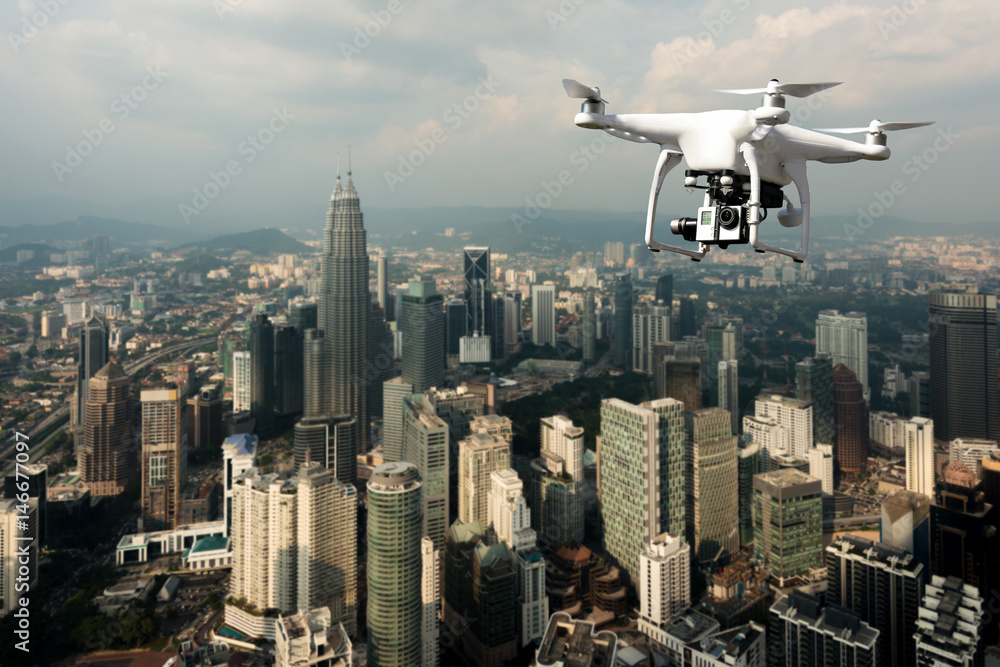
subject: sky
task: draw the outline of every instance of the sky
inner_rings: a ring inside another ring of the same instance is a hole
[[[328,200],[338,168],[346,172],[348,145],[362,205],[382,209],[468,205],[524,209],[533,203],[560,209],[645,210],[657,148],[617,140],[572,124],[580,102],[566,97],[560,82],[566,77],[600,87],[610,113],[750,109],[760,98],[718,94],[711,89],[764,86],[771,77],[787,82],[844,81],[825,95],[787,102],[794,124],[804,127],[866,126],[874,117],[886,121],[936,121],[936,125],[889,135],[890,161],[810,166],[813,214],[853,214],[880,201],[892,215],[924,222],[996,220],[996,204],[988,195],[1000,140],[1000,51],[994,46],[1000,3],[972,1],[766,2],[762,0],[716,0],[705,3],[572,0],[391,0],[319,2],[315,0],[18,0],[0,8],[0,88],[4,121],[0,126],[0,200],[62,197],[113,207],[147,201],[176,210],[179,221]],[[660,208],[692,215],[701,198],[684,193],[680,169],[666,181]],[[552,185],[564,170],[571,176],[560,190]]]

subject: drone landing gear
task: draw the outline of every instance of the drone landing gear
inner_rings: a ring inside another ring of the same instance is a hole
[[[662,250],[667,250],[688,256],[694,261],[700,261],[707,253],[709,249],[704,243],[700,243],[697,251],[670,245],[653,240],[656,207],[659,193],[664,179],[669,171],[680,163],[683,154],[662,147],[657,162],[652,183],[647,213],[645,239],[647,246],[651,251],[658,252]]]
[[[740,148],[749,169],[751,181],[750,201],[746,204],[749,208],[750,242],[755,251],[759,253],[769,251],[791,257],[795,263],[803,264],[808,254],[810,212],[809,193],[805,162],[791,162],[782,164],[785,171],[796,185],[801,206],[801,210],[793,210],[789,200],[788,209],[779,214],[779,219],[783,217],[789,221],[788,226],[801,225],[801,246],[798,252],[765,244],[759,239],[760,209],[760,179],[756,148],[750,143],[743,143]]]

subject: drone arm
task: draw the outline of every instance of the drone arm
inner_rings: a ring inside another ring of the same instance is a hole
[[[755,251],[760,252],[770,251],[788,256],[798,263],[803,263],[808,253],[808,188],[805,178],[805,163],[795,163],[795,168],[791,171],[799,173],[794,175],[790,173],[799,190],[800,198],[805,191],[805,201],[801,200],[803,213],[802,246],[799,252],[765,244],[759,239],[760,209],[760,177],[757,159],[757,150],[750,142],[744,142],[739,149],[744,156],[750,174],[751,184],[750,201],[748,202],[749,212],[750,242]]]
[[[656,207],[659,194],[664,178],[669,171],[680,163],[682,155],[674,150],[661,146],[661,148],[654,173],[648,205],[645,238],[647,246],[651,251],[657,252],[661,250],[667,250],[688,256],[697,261],[701,260],[707,252],[703,245],[697,251],[665,244],[653,240]]]

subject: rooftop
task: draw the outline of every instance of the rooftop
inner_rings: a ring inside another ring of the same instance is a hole
[[[618,636],[608,631],[594,632],[594,624],[586,621],[575,620],[564,612],[556,612],[551,616],[536,657],[538,665],[542,667],[559,664],[565,667],[589,667],[593,665],[613,665],[616,657]]]

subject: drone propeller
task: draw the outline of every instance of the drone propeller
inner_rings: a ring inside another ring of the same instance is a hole
[[[841,82],[803,83],[780,83],[776,79],[772,79],[765,88],[726,89],[717,89],[713,92],[745,95],[756,94],[766,94],[774,96],[787,95],[802,98],[841,84]]]
[[[935,121],[919,122],[883,122],[876,119],[871,122],[869,126],[865,127],[835,128],[817,128],[816,131],[843,134],[864,133],[875,134],[879,134],[886,131],[893,131],[902,130],[931,125]]]
[[[569,97],[574,98],[580,98],[585,100],[607,104],[607,101],[602,98],[598,87],[587,87],[577,81],[570,79],[563,79],[562,83],[565,90]]]

